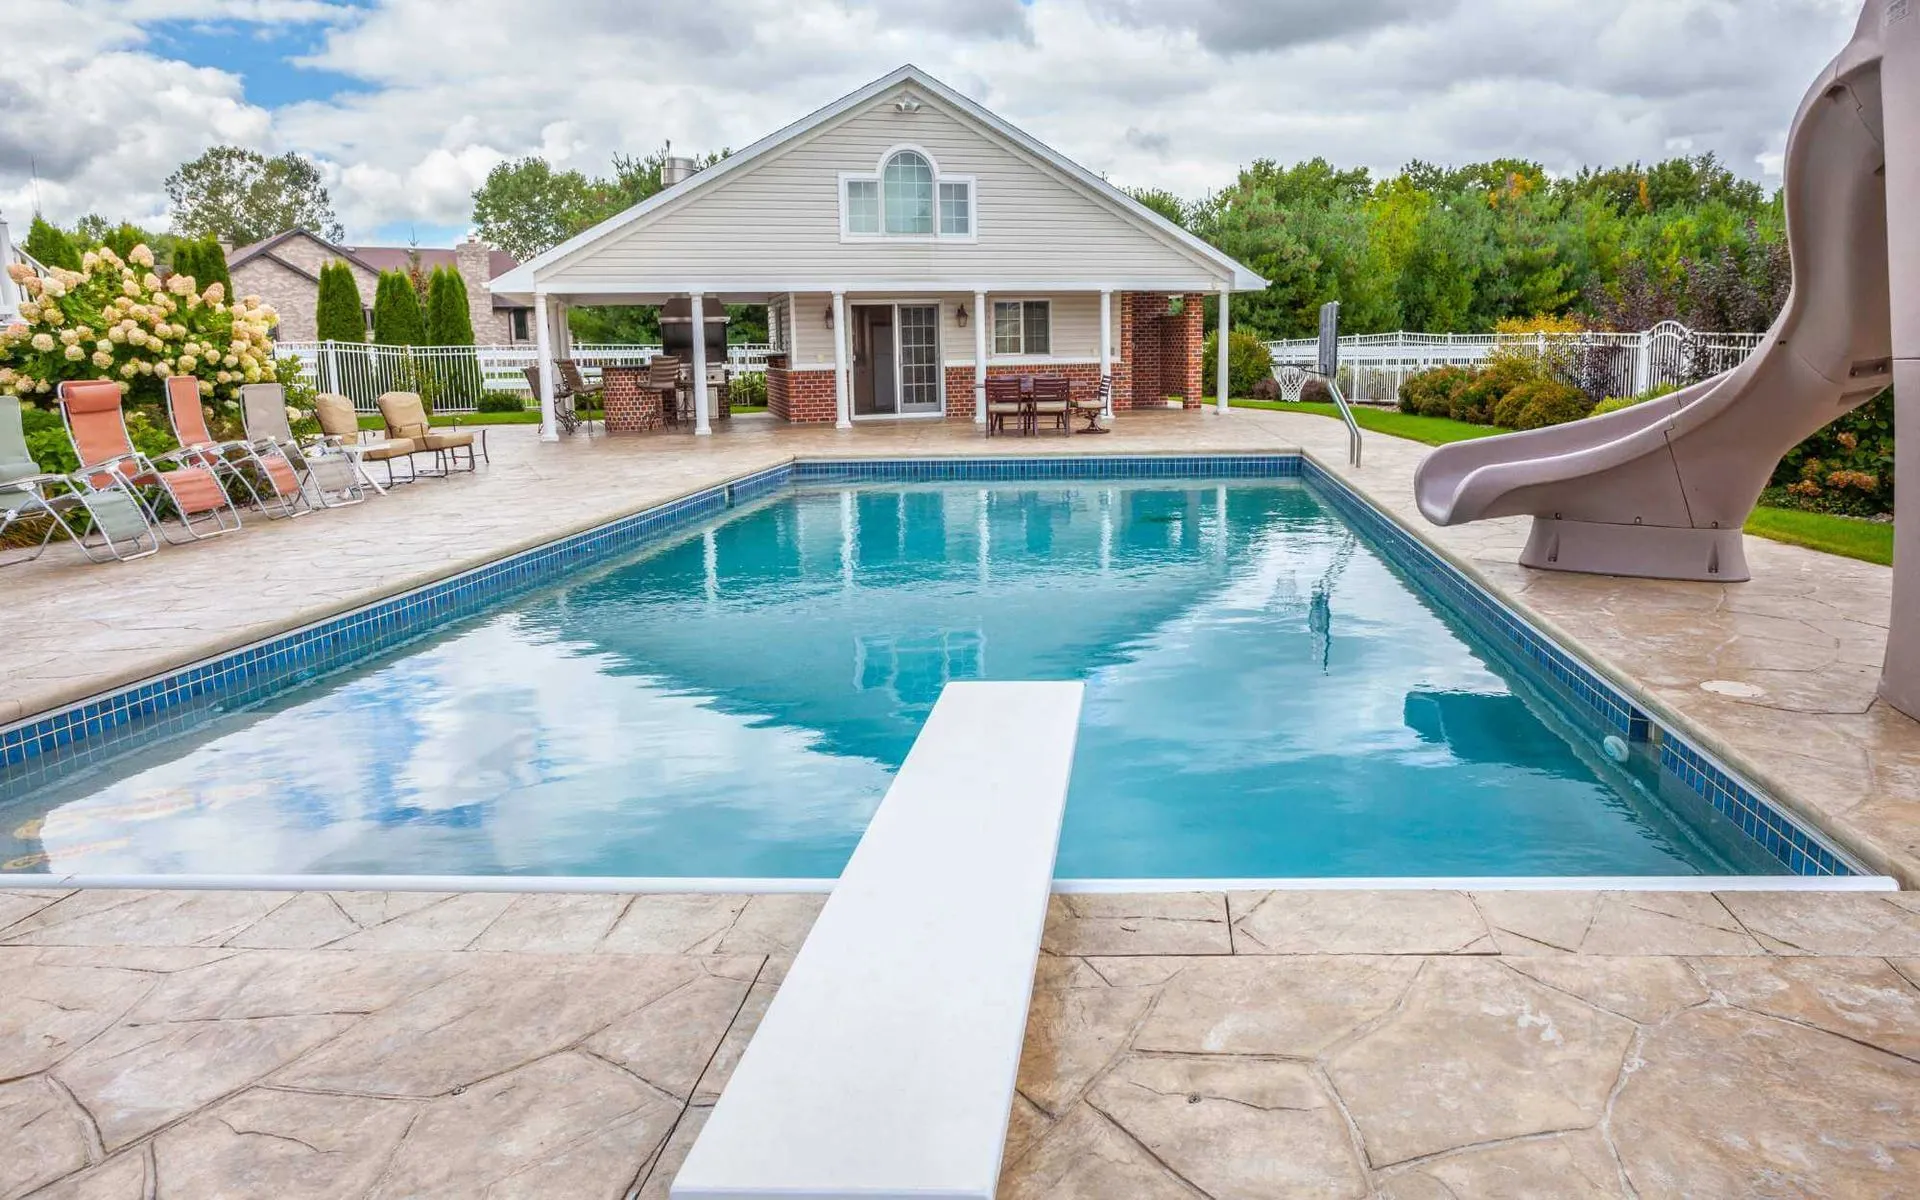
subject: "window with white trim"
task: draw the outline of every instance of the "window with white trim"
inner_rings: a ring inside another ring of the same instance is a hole
[[[936,165],[924,152],[904,147],[887,155],[872,175],[843,175],[841,205],[845,236],[917,238],[972,238],[974,213],[973,180],[969,177],[941,177]]]
[[[997,355],[1050,355],[1050,300],[1000,301],[993,301],[993,352]]]

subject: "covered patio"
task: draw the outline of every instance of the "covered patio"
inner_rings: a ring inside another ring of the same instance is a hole
[[[655,306],[662,311],[662,354],[678,365],[695,436],[706,436],[729,414],[718,393],[736,377],[726,354],[725,313],[730,305],[765,305],[772,351],[766,357],[767,408],[777,420],[850,429],[860,422],[910,419],[961,420],[986,428],[988,377],[1061,377],[1070,382],[1075,400],[1098,398],[1103,428],[1121,411],[1201,407],[1204,293],[1131,290],[1118,286],[1037,295],[1010,287],[867,290],[841,287],[820,292],[739,291],[716,285],[712,290],[584,292],[542,288],[534,291],[542,438],[557,441],[561,365],[574,357],[568,314],[578,305]],[[609,366],[601,370],[608,432],[638,432],[661,423],[648,366]],[[1227,401],[1225,362],[1217,372],[1214,405],[1224,411]],[[1214,292],[1221,313],[1229,312],[1228,290]]]

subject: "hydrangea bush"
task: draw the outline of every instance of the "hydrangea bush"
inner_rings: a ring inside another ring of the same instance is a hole
[[[277,379],[270,335],[278,317],[253,295],[229,303],[219,282],[200,290],[191,276],[176,274],[163,283],[154,271],[152,251],[139,244],[123,259],[106,247],[86,252],[79,271],[53,267],[44,279],[21,263],[8,268],[24,294],[19,313],[22,324],[0,330],[0,391],[49,404],[60,381],[104,378],[116,382],[130,405],[159,405],[163,399],[162,381],[171,374],[195,375],[216,417],[230,422],[238,411],[238,389],[244,384]]]

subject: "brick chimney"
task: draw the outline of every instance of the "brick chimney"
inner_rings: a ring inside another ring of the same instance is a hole
[[[490,247],[471,232],[455,247],[456,267],[466,286],[470,312],[476,343],[483,345],[504,343],[507,339],[503,336],[492,308],[492,296],[485,286],[491,276],[490,263]]]

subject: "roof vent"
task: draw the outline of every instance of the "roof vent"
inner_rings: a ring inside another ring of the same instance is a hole
[[[685,180],[696,172],[696,162],[691,158],[680,156],[667,156],[662,161],[660,171],[661,182],[664,187],[670,187]]]
[[[911,114],[920,111],[924,106],[920,100],[909,93],[894,101],[895,109],[902,113]]]

